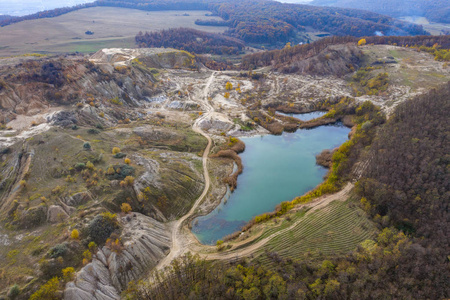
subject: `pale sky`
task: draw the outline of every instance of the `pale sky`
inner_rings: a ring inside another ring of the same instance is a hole
[[[52,9],[60,7],[72,6],[84,3],[92,2],[95,0],[0,0],[0,14],[6,14],[16,16],[21,16],[38,12],[39,11]]]

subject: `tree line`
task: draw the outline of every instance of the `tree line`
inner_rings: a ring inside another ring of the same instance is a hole
[[[209,33],[193,29],[185,28],[178,28],[152,32],[138,33],[134,39],[139,47],[167,47],[179,49],[199,54],[208,53],[221,55],[222,54],[226,54],[230,55],[234,54],[238,54],[244,49],[244,43],[240,40],[219,34]]]
[[[334,36],[333,37],[325,38],[310,44],[298,45],[277,50],[267,51],[250,54],[243,57],[241,67],[246,70],[265,66],[273,66],[280,71],[290,73],[292,69],[285,67],[300,61],[317,55],[329,46],[347,43],[357,43],[360,38],[349,36],[342,37]],[[443,49],[450,49],[450,35],[441,36],[381,36],[383,37],[376,36],[366,37],[366,43],[378,45],[394,45],[408,47],[418,47],[422,46],[429,47],[433,47],[436,43]]]

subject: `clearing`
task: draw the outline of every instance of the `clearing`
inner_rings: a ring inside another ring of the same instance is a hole
[[[95,7],[76,11],[53,18],[40,19],[21,22],[0,28],[0,56],[20,55],[26,53],[52,53],[75,52],[90,53],[105,48],[135,48],[134,36],[140,31],[153,31],[171,28],[184,27],[210,32],[224,32],[228,27],[201,26],[195,25],[195,20],[208,18],[222,20],[218,17],[204,17],[209,11],[144,11],[132,9],[107,7]],[[86,35],[85,31],[92,31],[94,35]]]

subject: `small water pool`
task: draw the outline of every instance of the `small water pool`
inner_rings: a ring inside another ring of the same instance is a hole
[[[280,112],[277,111],[278,114],[286,116],[294,117],[303,121],[308,121],[317,118],[321,117],[327,113],[322,111],[318,111],[307,113],[298,114],[288,113],[288,114]]]

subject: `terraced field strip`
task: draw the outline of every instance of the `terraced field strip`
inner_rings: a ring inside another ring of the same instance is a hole
[[[262,247],[256,254],[261,255],[266,251],[275,252],[283,258],[290,258],[294,260],[298,259],[309,252],[313,256],[319,255],[319,253],[330,254],[344,253],[353,249],[363,241],[374,237],[376,233],[376,229],[373,223],[367,219],[363,211],[355,205],[351,205],[351,201],[348,200],[344,202],[334,201],[323,208],[306,214],[299,212],[290,223],[295,222],[299,218],[304,218],[294,228],[282,234],[275,237]],[[266,256],[262,255],[260,261],[266,263],[270,263],[270,259]],[[269,231],[263,235],[270,234],[273,230]]]

